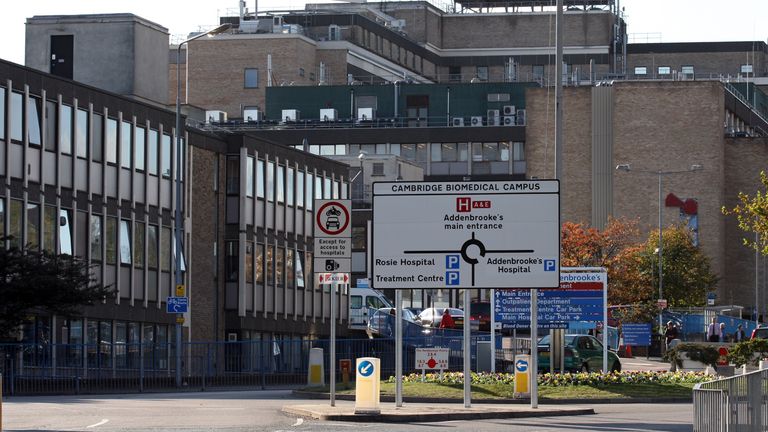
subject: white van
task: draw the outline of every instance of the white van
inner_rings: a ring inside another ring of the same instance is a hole
[[[358,330],[365,331],[369,318],[377,309],[387,307],[394,307],[392,303],[379,291],[371,288],[355,288],[351,288],[349,303],[349,328],[352,330]]]

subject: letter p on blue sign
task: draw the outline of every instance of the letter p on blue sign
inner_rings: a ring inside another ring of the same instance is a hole
[[[556,271],[556,261],[551,259],[549,260],[544,260],[544,271],[548,272],[552,272]]]
[[[447,271],[446,274],[446,285],[450,286],[455,285],[459,285],[460,281],[460,272],[456,271]]]
[[[446,269],[456,269],[456,270],[460,269],[460,255],[446,255]]]

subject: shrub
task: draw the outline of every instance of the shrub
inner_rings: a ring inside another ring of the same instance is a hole
[[[664,360],[674,364],[678,367],[682,367],[683,361],[683,353],[691,360],[700,362],[708,366],[716,367],[719,356],[718,350],[714,346],[691,343],[681,343],[666,352],[663,358]]]
[[[768,339],[754,339],[740,342],[733,345],[730,349],[728,355],[728,361],[737,366],[748,365],[757,366],[761,359],[768,357]]]

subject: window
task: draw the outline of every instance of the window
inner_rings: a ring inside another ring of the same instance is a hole
[[[28,141],[30,145],[41,145],[41,124],[40,122],[41,118],[39,114],[41,107],[41,102],[39,98],[29,97],[27,101],[28,128],[27,133]],[[4,99],[1,103],[4,104]],[[1,120],[4,122],[4,118]]]
[[[644,66],[634,67],[634,75],[639,76],[643,76],[647,75],[647,67]]]
[[[305,177],[306,206],[307,210],[313,210],[313,176],[311,173],[307,173]]]
[[[162,151],[161,158],[162,176],[168,178],[171,174],[171,138],[169,135],[163,134],[162,139]]]
[[[277,247],[276,252],[275,274],[276,280],[276,286],[284,286],[285,282],[284,277],[285,255],[285,249],[282,247]]]
[[[236,282],[238,279],[239,266],[238,259],[238,242],[234,241],[227,241],[225,244],[225,269],[226,281],[231,282]]]
[[[58,226],[56,218],[56,207],[45,205],[43,212],[43,233],[42,237],[43,241],[43,250],[53,253],[55,249],[55,241],[56,227]]]
[[[45,116],[46,120],[45,135],[45,149],[49,151],[56,151],[58,135],[57,130],[57,122],[58,114],[57,104],[52,101],[45,101]]]
[[[4,203],[5,205],[5,200],[2,198],[0,198],[0,237],[6,236],[5,235],[5,208]]]
[[[167,227],[162,227],[161,230],[160,255],[160,266],[162,271],[170,271],[171,253],[171,229]]]
[[[131,248],[130,221],[124,220],[120,220],[120,264],[131,264],[132,257],[131,256]]]
[[[323,199],[323,184],[322,179],[319,174],[314,177],[315,179],[315,194],[314,192],[315,199]]]
[[[525,143],[523,142],[514,142],[513,145],[513,160],[516,161],[524,161],[525,159]]]
[[[274,201],[274,180],[275,182],[274,175],[274,162],[269,161],[271,162],[267,162],[266,185],[267,191],[267,200],[271,202]]]
[[[94,113],[92,120],[92,140],[93,140],[91,148],[92,156],[92,160],[99,162],[103,160],[103,116],[99,114]]]
[[[277,188],[277,199],[278,203],[285,203],[285,167],[278,165],[277,168],[277,177],[275,180]]]
[[[681,73],[685,75],[688,75],[693,76],[694,74],[694,66],[690,65],[685,65],[681,67]]]
[[[323,195],[323,199],[331,199],[334,197],[332,196],[331,179],[329,178],[324,178]]]
[[[301,67],[298,70],[298,74],[300,77],[304,77],[305,75],[305,69]]]
[[[303,264],[304,257],[302,251],[297,251],[295,258],[295,269],[296,287],[299,289],[304,289],[305,285],[304,279]]]
[[[258,69],[254,68],[246,68],[244,72],[244,88],[258,88]]]
[[[101,215],[91,215],[90,220],[90,238],[91,256],[91,260],[94,261],[100,262],[102,258],[102,240]]]
[[[40,243],[39,237],[40,233],[40,208],[38,204],[28,203],[26,207],[27,209],[26,213],[27,223],[27,232],[26,245],[29,249],[38,250]]]
[[[11,131],[10,135],[12,140],[21,141],[23,140],[23,95],[16,92],[12,92],[11,99],[11,112],[12,120],[10,130]]]
[[[484,81],[488,81],[489,77],[489,68],[486,66],[478,66],[476,70],[476,75],[479,80]]]
[[[299,208],[304,206],[304,172],[298,170],[296,174],[297,175],[296,180],[296,204]]]
[[[266,284],[271,286],[274,282],[274,264],[273,260],[274,256],[274,246],[268,245],[266,248]]]
[[[254,253],[253,255],[254,242],[247,240],[245,248],[245,260],[244,264],[245,270],[245,281],[252,284],[254,275]]]
[[[256,283],[262,285],[263,285],[264,281],[264,244],[257,244],[256,257]]]
[[[500,160],[503,161],[509,161],[509,143],[507,142],[499,142],[498,144],[499,156]]]
[[[135,222],[134,231],[134,252],[133,256],[134,260],[134,265],[139,268],[143,268],[144,264],[144,257],[145,235],[145,224],[141,222]]]
[[[148,156],[148,170],[149,174],[154,175],[158,175],[158,142],[159,138],[158,131],[149,129]]]
[[[544,65],[533,65],[532,68],[532,73],[533,79],[543,79],[544,77]]]
[[[10,247],[15,248],[20,248],[23,242],[22,233],[23,222],[22,207],[22,201],[16,200],[10,200],[10,225],[8,231],[8,235],[10,237]]]
[[[73,130],[72,126],[73,122],[73,108],[65,105],[61,105],[60,110],[59,141],[60,149],[63,154],[72,154],[72,134]]]
[[[287,205],[294,206],[294,169],[289,166],[287,170],[286,185],[286,193]]]
[[[75,127],[75,141],[76,155],[81,158],[87,158],[88,140],[88,111],[81,109],[76,110]]]
[[[227,177],[227,194],[239,194],[239,157],[235,156],[227,156],[227,169],[226,173]]]
[[[658,75],[667,75],[671,74],[671,67],[667,66],[659,66],[658,69]]]
[[[255,179],[257,197],[263,199],[265,196],[264,173],[264,160],[257,160],[256,169],[257,169],[256,174],[256,181]]]
[[[253,197],[254,191],[254,175],[253,171],[254,167],[254,158],[251,156],[247,156],[246,177],[246,197]]]
[[[286,273],[286,286],[291,289],[295,288],[294,258],[294,253],[293,249],[286,249],[285,269]]]
[[[383,176],[384,174],[384,163],[382,162],[376,162],[372,163],[372,175],[375,176]]]
[[[59,254],[65,254],[72,255],[73,251],[72,245],[71,216],[71,210],[61,209],[59,213],[58,223],[59,227]]]
[[[310,252],[306,252],[304,271],[306,275],[313,275],[313,254]],[[314,284],[313,277],[309,277],[305,279],[306,288],[311,290]]]
[[[753,73],[753,65],[751,64],[742,64],[740,67],[740,72],[744,74],[749,74]]]
[[[121,124],[121,131],[120,146],[121,152],[120,156],[121,160],[121,167],[131,169],[132,151],[131,147],[132,145],[132,137],[133,131],[132,124],[128,122],[124,121]]]
[[[137,125],[135,136],[135,152],[134,165],[135,169],[141,171],[145,170],[145,151],[146,129],[143,127],[138,127]]]
[[[115,119],[107,118],[105,145],[106,143],[106,162],[116,164],[117,162],[117,122]]]
[[[6,112],[5,108],[6,92],[4,88],[0,87],[0,119],[4,119],[0,123],[0,139],[5,139],[5,124]]]
[[[351,233],[352,249],[355,250],[364,250],[366,245],[366,227],[355,227],[354,225],[351,229]]]
[[[333,181],[332,188],[332,199],[339,199],[340,197],[340,182],[338,181]]]
[[[106,237],[106,260],[107,264],[116,264],[117,256],[117,219],[113,217],[107,217],[105,239]]]
[[[449,66],[449,82],[461,82],[461,67],[459,66]]]
[[[158,265],[158,227],[155,225],[147,225],[147,265],[149,269],[157,269]]]

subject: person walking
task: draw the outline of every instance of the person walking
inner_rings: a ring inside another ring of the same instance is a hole
[[[450,314],[449,308],[445,308],[443,313],[441,319],[439,326],[439,328],[446,329],[454,329],[455,327],[455,323],[453,319]]]
[[[742,324],[738,324],[736,332],[734,334],[733,341],[737,343],[740,342],[744,341],[746,339]]]
[[[677,327],[673,321],[668,321],[665,331],[666,348],[669,349],[670,347],[670,343],[675,339],[679,338],[679,333]]]
[[[706,337],[708,342],[718,342],[720,339],[720,327],[717,321],[717,317],[713,317],[712,320],[707,329]]]
[[[725,326],[725,323],[720,323],[719,330],[719,342],[727,342],[727,334]]]

